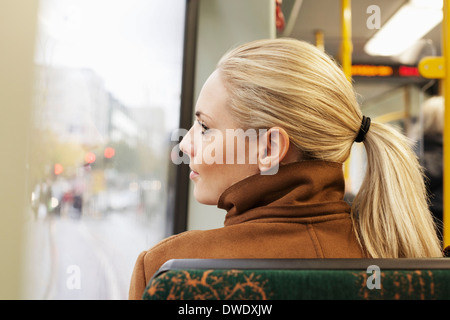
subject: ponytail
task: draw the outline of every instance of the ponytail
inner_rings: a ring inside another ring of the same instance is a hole
[[[364,141],[367,157],[367,165],[365,177],[352,205],[352,218],[358,238],[367,255],[374,258],[396,258],[437,257],[442,256],[441,245],[436,233],[433,219],[428,207],[423,171],[405,136],[388,126],[380,123],[372,123]]]

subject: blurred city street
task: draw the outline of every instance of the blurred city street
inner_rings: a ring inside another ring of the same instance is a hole
[[[24,283],[25,299],[127,299],[131,275],[138,255],[160,241],[165,235],[165,216],[170,174],[169,169],[172,131],[179,126],[183,63],[185,3],[176,0],[158,1],[138,0],[130,2],[102,0],[88,1],[42,0],[36,13],[37,20],[33,70],[30,115],[30,128],[23,126],[30,138],[26,146],[19,146],[27,149],[27,196],[23,199],[29,209],[26,219],[25,230],[26,235],[24,272],[26,276]]]
[[[162,215],[155,215],[150,219],[144,219],[139,213],[122,211],[108,213],[101,217],[81,217],[74,212],[65,216],[50,215],[46,217],[30,221],[27,227],[27,259],[25,269],[27,279],[25,287],[26,299],[53,300],[79,299],[88,300],[106,300],[127,299],[130,280],[133,267],[139,253],[151,247],[164,236],[164,223]]]

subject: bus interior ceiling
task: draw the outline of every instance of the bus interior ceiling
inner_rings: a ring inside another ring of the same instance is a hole
[[[367,54],[364,47],[373,35],[408,1],[402,0],[380,0],[375,2],[370,0],[351,1],[351,30],[352,52],[351,58],[353,67],[361,66],[366,68],[357,70],[352,80],[363,110],[376,117],[395,111],[391,105],[380,105],[378,101],[385,101],[384,96],[391,96],[397,92],[404,97],[406,90],[414,96],[414,91],[422,91],[431,94],[438,94],[437,84],[419,76],[416,67],[421,58],[425,56],[438,56],[441,51],[441,23],[436,26],[418,42],[402,54],[395,56],[377,56]],[[279,37],[290,37],[304,40],[316,44],[318,32],[322,33],[324,50],[339,62],[342,44],[341,11],[342,1],[330,0],[283,0],[283,10],[286,21],[286,27],[277,33]],[[374,75],[374,67],[390,67],[392,74],[388,75]],[[369,25],[375,13],[378,13],[379,26]],[[370,11],[369,7],[377,5],[378,12]],[[396,108],[409,108],[403,104]],[[402,75],[397,71],[402,67]]]

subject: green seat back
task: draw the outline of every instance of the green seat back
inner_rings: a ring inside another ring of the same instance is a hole
[[[450,299],[450,259],[438,259],[305,259],[283,260],[173,260],[161,268],[148,284],[142,299],[151,300],[259,300],[347,299]]]

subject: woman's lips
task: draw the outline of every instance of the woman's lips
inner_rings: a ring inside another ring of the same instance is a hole
[[[199,176],[199,175],[196,171],[192,170],[190,173],[190,179],[192,180]]]

